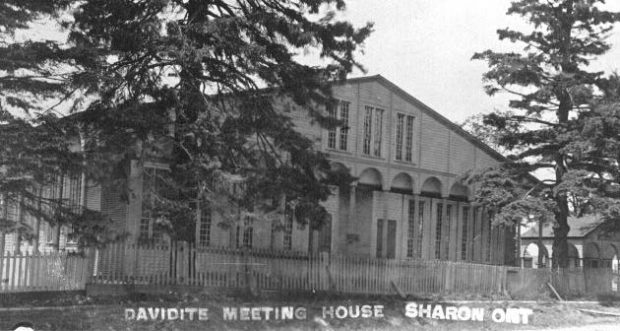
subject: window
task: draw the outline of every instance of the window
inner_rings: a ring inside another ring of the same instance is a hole
[[[395,258],[396,248],[396,220],[388,220],[378,219],[377,224],[377,244],[376,253],[377,258],[387,258],[391,259]]]
[[[369,106],[366,106],[365,109],[366,113],[365,114],[364,121],[363,144],[363,154],[370,155],[370,151],[372,135],[372,116],[373,108]]]
[[[413,125],[414,117],[412,116],[407,116],[406,134],[405,153],[405,161],[411,162],[412,160],[413,138]]]
[[[405,116],[406,115],[398,113],[397,116],[396,137],[396,148],[395,159],[398,160],[402,160],[403,156],[402,150],[403,148],[403,142],[404,120]]]
[[[415,226],[415,201],[410,199],[409,204],[408,229],[407,244],[407,257],[414,257],[414,248],[416,231]]]
[[[49,224],[47,224],[46,233],[46,240],[48,243],[52,243],[54,241],[55,233],[55,227]]]
[[[381,156],[381,146],[382,138],[383,114],[383,110],[381,109],[375,109],[375,123],[376,123],[374,139],[374,147],[373,151],[374,151],[373,155],[379,157]]]
[[[328,129],[328,148],[336,149],[336,127],[332,127]],[[335,121],[337,117],[336,114],[336,110],[334,106],[332,105],[328,105],[327,110],[330,121]]]
[[[419,201],[418,216],[418,228],[417,235],[418,245],[417,249],[418,257],[421,258],[422,256],[422,251],[423,233],[424,221],[425,213],[424,208],[425,210],[425,202],[423,201]]]
[[[65,184],[67,189],[66,195],[68,200],[68,203],[72,211],[76,213],[79,213],[81,206],[82,202],[81,197],[82,176],[79,174],[73,174],[68,176]]]
[[[340,101],[339,106],[340,104],[340,118],[342,122],[342,126],[340,128],[340,150],[347,151],[348,140],[349,120],[349,102],[344,101]]]
[[[252,219],[248,216],[246,216],[242,225],[241,224],[237,225],[236,240],[237,248],[252,248],[253,240],[253,234]]]
[[[156,212],[157,201],[159,197],[165,190],[164,179],[168,172],[168,170],[161,168],[145,167],[143,173],[142,198],[142,214],[139,225],[139,239],[143,240],[148,239],[160,239],[162,233],[155,227],[155,221],[157,217]]]
[[[414,118],[415,117],[399,113],[397,114],[396,135],[396,147],[395,160],[403,160],[408,162],[412,162],[413,138],[413,128]]]
[[[435,250],[435,258],[437,259],[441,259],[441,248],[442,236],[443,218],[442,220],[443,212],[443,204],[441,203],[437,203],[436,208],[436,227]]]
[[[397,222],[394,220],[388,220],[387,229],[387,238],[386,257],[389,259],[394,259],[396,256],[396,242]]]
[[[211,213],[211,209],[208,207],[206,202],[201,203],[200,210],[200,215],[199,240],[199,246],[210,246],[210,233],[212,217]]]
[[[141,218],[139,226],[139,238],[145,239],[149,237],[150,229],[150,220],[149,218],[145,218],[143,213],[143,218]]]
[[[377,157],[381,157],[382,141],[383,114],[385,110],[368,106],[367,106],[365,108],[366,111],[364,119],[363,144],[363,154],[368,155],[372,155]],[[373,114],[374,116],[374,128],[373,125]]]
[[[467,260],[468,258],[468,225],[469,207],[463,207],[463,212],[462,225],[461,223],[462,228],[461,247],[461,260]]]
[[[446,208],[446,219],[443,225],[444,225],[445,231],[442,231],[443,238],[450,238],[451,226],[452,215],[453,205],[447,203]],[[449,251],[448,249],[444,249],[444,254],[443,258],[447,260],[448,258],[449,260]]]
[[[327,219],[321,226],[319,230],[318,236],[319,236],[318,244],[318,248],[320,252],[331,252],[331,231],[332,227],[331,223],[331,219]]]
[[[336,106],[330,105],[327,107],[328,116],[332,121],[340,120],[341,124],[337,127],[333,127],[328,129],[328,148],[333,149],[337,148],[344,151],[348,150],[349,110],[349,102],[343,101],[337,101]]]

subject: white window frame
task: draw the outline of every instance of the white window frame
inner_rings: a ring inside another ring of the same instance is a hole
[[[362,130],[362,154],[366,156],[381,158],[383,154],[383,129],[385,113],[385,109],[369,105],[365,105],[365,109],[364,120]]]

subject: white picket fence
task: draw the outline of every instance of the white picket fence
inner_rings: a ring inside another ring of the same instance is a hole
[[[139,285],[184,285],[228,289],[253,288],[260,290],[278,291],[329,292],[367,294],[394,294],[399,291],[410,294],[451,293],[479,293],[489,295],[502,295],[506,288],[506,267],[443,261],[401,260],[378,259],[367,257],[318,255],[310,256],[292,252],[261,251],[257,250],[248,251],[226,248],[198,248],[185,243],[161,246],[151,245],[113,244],[99,251],[95,275],[90,282],[94,284]]]
[[[78,290],[84,290],[87,282],[92,272],[92,260],[85,256],[63,252],[37,253],[15,253],[5,252],[5,254],[0,256],[0,293],[9,292],[61,291]]]
[[[583,269],[567,270],[535,269],[434,260],[397,260],[323,254],[312,256],[292,252],[261,250],[243,250],[227,248],[200,248],[187,243],[164,245],[139,245],[118,243],[98,251],[95,273],[89,282],[93,284],[122,285],[150,285],[157,288],[167,285],[182,285],[224,289],[250,289],[287,292],[292,291],[370,294],[386,295],[399,293],[420,295],[447,293],[492,296],[507,296],[520,299],[536,298],[549,291],[548,284],[552,284],[561,295],[576,297],[587,294],[606,293],[613,291],[614,278],[610,269]]]

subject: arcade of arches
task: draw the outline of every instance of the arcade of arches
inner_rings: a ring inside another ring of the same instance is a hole
[[[418,189],[411,175],[404,172],[393,175],[387,186],[381,173],[372,167],[361,172],[353,186],[339,189],[337,205],[338,215],[338,224],[334,232],[336,237],[334,251],[349,255],[363,255],[384,258],[465,261],[495,264],[512,264],[515,251],[508,246],[514,243],[514,230],[503,226],[493,226],[487,211],[483,207],[470,203],[470,191],[468,187],[459,183],[452,184],[449,188],[439,178],[432,176],[424,178]]]
[[[618,272],[619,260],[620,256],[617,244],[602,241],[598,242],[584,242],[578,241],[573,243],[569,242],[569,268],[610,268]],[[545,243],[533,242],[524,242],[522,245],[522,251],[521,266],[528,268],[546,268],[551,266],[551,258],[552,254],[551,241],[545,239]]]

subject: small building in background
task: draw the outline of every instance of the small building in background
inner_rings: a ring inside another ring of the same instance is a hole
[[[620,256],[620,229],[615,229],[603,221],[599,215],[589,215],[582,217],[569,216],[568,221],[570,228],[568,235],[569,261],[571,268],[611,268],[616,271],[618,270],[618,260]],[[551,266],[552,250],[554,236],[552,224],[547,223],[542,226],[542,234],[539,234],[539,226],[534,226],[524,232],[521,236],[521,263],[523,267],[534,268],[546,268]]]

